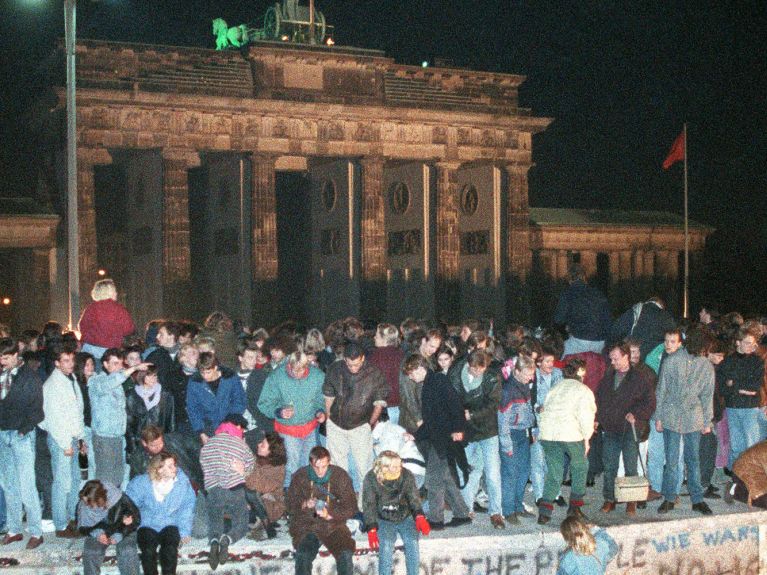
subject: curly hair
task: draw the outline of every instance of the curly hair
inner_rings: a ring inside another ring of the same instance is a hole
[[[278,433],[272,432],[265,433],[265,439],[269,445],[269,455],[266,457],[258,457],[259,461],[265,461],[268,465],[277,466],[281,466],[286,464],[287,460],[286,450],[283,438]]]

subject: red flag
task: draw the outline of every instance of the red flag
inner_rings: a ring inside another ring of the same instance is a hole
[[[675,163],[684,159],[686,146],[685,137],[685,133],[683,130],[675,140],[668,155],[661,166],[665,169],[668,169]]]

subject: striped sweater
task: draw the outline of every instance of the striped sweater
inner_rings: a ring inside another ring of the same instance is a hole
[[[216,487],[230,489],[245,483],[245,477],[252,472],[254,465],[254,456],[244,440],[225,433],[220,433],[209,439],[202,448],[200,454],[200,462],[204,475],[204,485],[206,490]],[[231,468],[234,461],[241,461],[245,468],[244,476]]]

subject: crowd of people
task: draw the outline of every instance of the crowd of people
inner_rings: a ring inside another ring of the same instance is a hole
[[[409,318],[398,325],[340,318],[322,331],[288,322],[270,329],[236,326],[224,313],[214,312],[202,323],[156,319],[138,331],[110,279],[97,282],[76,334],[51,321],[41,329],[12,334],[0,327],[0,476],[5,524],[3,546],[23,540],[25,515],[28,550],[43,544],[42,517],[51,518],[58,538],[84,537],[84,573],[98,573],[107,547],[116,546],[120,573],[175,573],[178,549],[191,540],[195,517],[207,525],[210,567],[227,563],[230,545],[243,538],[272,539],[286,517],[294,548],[296,575],[308,575],[321,544],[335,557],[339,575],[351,575],[355,543],[346,521],[357,517],[379,557],[379,573],[390,575],[396,536],[404,541],[407,575],[418,575],[418,537],[487,518],[488,526],[500,530],[531,520],[550,523],[557,507],[567,508],[562,530],[576,566],[601,549],[606,557],[612,546],[605,532],[591,533],[583,498],[601,474],[603,506],[588,513],[613,513],[618,505],[616,478],[646,470],[648,497],[624,504],[629,517],[658,499],[657,513],[674,511],[685,477],[693,510],[709,516],[708,498],[767,505],[767,430],[767,318],[745,319],[736,312],[721,316],[711,307],[702,308],[697,321],[674,319],[657,296],[635,305],[613,321],[605,295],[587,284],[578,265],[574,266],[549,328],[533,330],[512,323],[497,331],[491,320],[466,320],[456,327]],[[730,483],[720,493],[716,474],[729,476]],[[524,501],[529,488],[536,506]]]

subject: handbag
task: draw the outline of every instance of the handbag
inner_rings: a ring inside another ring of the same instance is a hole
[[[639,457],[640,463],[644,476],[626,477],[618,477],[615,481],[614,496],[617,503],[646,501],[648,496],[649,488],[649,482],[647,478],[643,460]],[[638,444],[636,429],[635,424],[631,424],[634,441]]]

